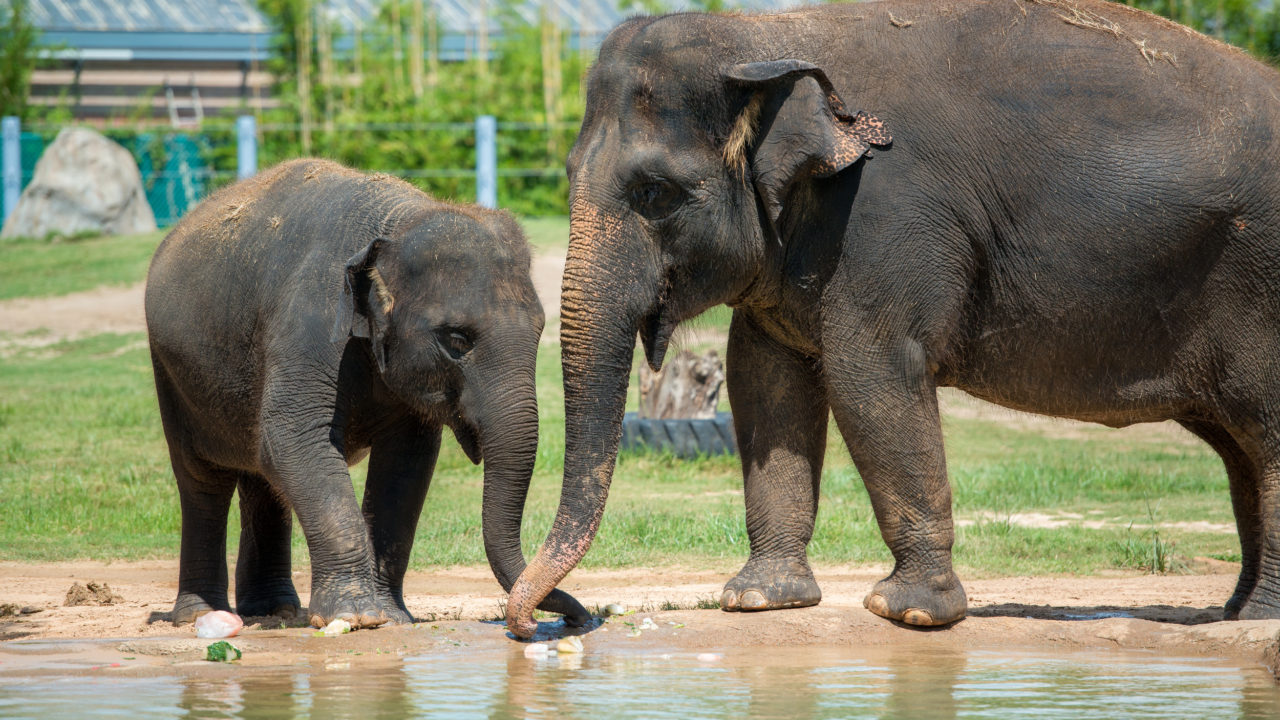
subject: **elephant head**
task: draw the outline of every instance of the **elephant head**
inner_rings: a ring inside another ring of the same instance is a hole
[[[526,495],[536,458],[538,437],[535,363],[545,316],[530,279],[530,254],[520,228],[508,214],[456,208],[437,212],[391,237],[375,239],[349,259],[345,268],[344,290],[332,335],[336,342],[352,337],[367,338],[372,359],[387,389],[420,415],[449,426],[466,454],[475,463],[484,462],[483,531],[486,554],[496,578],[507,591],[526,566],[520,547],[520,528]],[[557,591],[538,607],[566,615],[569,623],[582,624],[589,616],[573,597]]]
[[[873,145],[888,145],[889,139],[875,118],[848,110],[821,66],[797,57],[749,58],[730,54],[777,49],[750,18],[680,15],[632,20],[613,30],[589,76],[585,120],[567,163],[570,182],[571,236],[562,289],[562,359],[565,387],[566,451],[560,507],[548,538],[510,593],[508,629],[524,638],[536,631],[531,610],[584,556],[598,528],[614,468],[635,340],[638,331],[649,365],[658,370],[676,324],[716,305],[745,306],[770,303],[778,288],[786,229],[808,201],[807,188],[852,166]]]

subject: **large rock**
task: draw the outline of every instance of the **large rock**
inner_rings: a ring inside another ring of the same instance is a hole
[[[157,227],[153,213],[146,199],[136,161],[126,149],[89,128],[73,127],[62,130],[52,144],[47,147],[37,163],[32,181],[24,190],[16,207],[0,231],[0,237],[44,237],[50,234],[69,235],[83,231],[96,231],[108,234],[130,234],[154,231]]]

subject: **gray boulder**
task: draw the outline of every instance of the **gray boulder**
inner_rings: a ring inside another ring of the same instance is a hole
[[[93,130],[81,126],[62,129],[52,144],[47,147],[37,163],[32,181],[24,190],[16,207],[0,231],[0,237],[44,237],[51,233],[69,235],[83,231],[97,231],[106,234],[133,234],[153,231],[157,228],[153,212],[146,199],[136,161],[126,149]]]

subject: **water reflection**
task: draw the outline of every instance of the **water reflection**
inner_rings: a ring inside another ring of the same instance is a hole
[[[1037,718],[1073,718],[1085,715],[1113,718],[1240,718],[1249,720],[1280,717],[1280,690],[1262,668],[1243,668],[1215,661],[1110,653],[957,652],[920,645],[887,649],[758,648],[733,651],[714,662],[700,662],[693,653],[649,654],[619,652],[526,659],[515,644],[508,651],[415,657],[374,664],[331,662],[326,666],[278,670],[230,669],[223,678],[42,677],[0,680],[0,718],[30,717],[42,720],[126,715],[139,718],[303,718],[322,720],[389,717],[452,718],[691,718],[740,719],[877,717],[943,720],[1031,715]]]

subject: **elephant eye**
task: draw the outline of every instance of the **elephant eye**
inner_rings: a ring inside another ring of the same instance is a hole
[[[676,210],[685,200],[685,193],[679,186],[672,182],[664,180],[651,180],[632,185],[628,191],[628,202],[634,211],[650,220],[658,220],[666,217]]]
[[[456,361],[472,350],[474,343],[467,331],[459,328],[446,327],[435,330],[437,341],[446,352]]]

